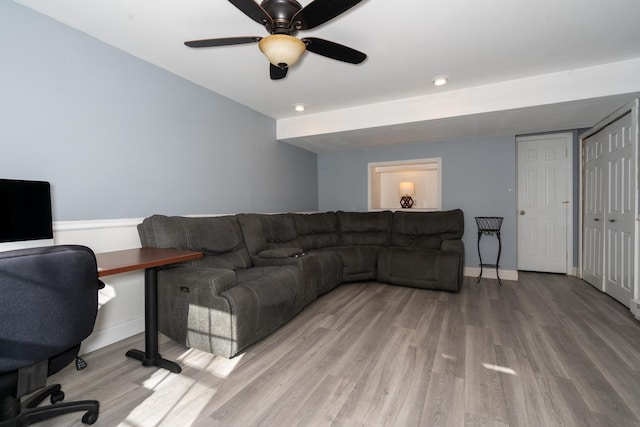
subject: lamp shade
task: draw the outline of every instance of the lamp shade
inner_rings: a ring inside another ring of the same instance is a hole
[[[399,192],[401,196],[413,196],[415,193],[415,187],[413,182],[400,182],[399,187]]]
[[[259,48],[271,63],[276,66],[280,66],[280,64],[286,64],[286,66],[290,66],[297,62],[306,49],[306,45],[302,41],[295,37],[283,34],[276,34],[262,38],[259,43]]]

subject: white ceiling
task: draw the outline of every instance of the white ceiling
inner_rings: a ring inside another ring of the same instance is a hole
[[[627,75],[624,83],[598,81],[599,90],[591,91],[595,83],[585,78],[565,95],[562,87],[571,86],[572,73],[591,77],[607,75],[607,65],[623,63],[624,67],[612,66],[611,70],[640,70],[640,0],[441,0],[366,0],[339,17],[315,29],[297,34],[324,38],[365,52],[369,58],[360,65],[345,64],[307,52],[282,81],[270,81],[267,62],[255,44],[199,49],[184,47],[185,40],[234,36],[265,36],[267,31],[225,0],[14,0],[129,53],[278,120],[278,138],[313,151],[360,148],[384,144],[510,133],[524,133],[589,126],[640,92],[640,73]],[[449,107],[449,114],[428,114],[379,122],[363,120],[362,115],[377,116],[364,106],[380,106],[382,116],[386,108],[421,100],[435,110],[445,94],[449,106],[471,100],[479,106],[473,111]],[[489,89],[504,82],[520,82],[509,87],[511,101],[482,110],[482,100],[492,95]],[[531,84],[539,76],[558,76],[564,82],[545,97],[536,96],[545,89]],[[332,112],[359,124],[350,128],[325,126],[316,131],[312,129]],[[441,73],[451,76],[448,86],[435,88],[430,80]],[[303,103],[308,107],[302,115],[292,110],[295,103]],[[581,72],[598,66],[599,73]],[[486,88],[475,92],[475,98],[469,98],[473,88]],[[305,131],[289,132],[290,125]],[[303,6],[311,1],[301,0]]]

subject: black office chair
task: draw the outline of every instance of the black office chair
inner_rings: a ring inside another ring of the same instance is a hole
[[[47,377],[61,370],[76,358],[82,341],[92,332],[97,314],[97,295],[101,283],[98,278],[95,255],[88,247],[68,245],[0,252],[0,427],[24,426],[71,412],[85,411],[81,422],[92,425],[97,420],[99,412],[99,402],[94,400],[58,403],[65,399],[60,384],[45,387]],[[21,397],[46,387],[22,403]],[[50,399],[52,405],[37,407],[46,398]]]

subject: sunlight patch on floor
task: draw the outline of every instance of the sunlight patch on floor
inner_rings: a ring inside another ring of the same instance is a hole
[[[208,366],[207,371],[216,376],[222,379],[226,378],[234,371],[237,366],[241,361],[245,353],[238,355],[232,359],[227,359],[223,357],[219,356],[214,357],[210,365]]]
[[[214,395],[216,391],[199,383],[195,383],[174,406],[170,412],[166,416],[160,425],[163,426],[182,426],[186,427],[190,426],[197,421],[201,417],[201,413]]]
[[[487,369],[516,376],[517,376],[517,374],[513,369],[506,367],[492,364],[482,363],[482,366]]]
[[[215,393],[215,390],[208,387],[185,375],[171,373],[161,368],[142,384],[154,393],[136,407],[127,417],[120,426],[127,427],[181,426],[188,427],[197,420],[201,412]]]
[[[171,375],[170,371],[163,369],[159,369],[148,378],[142,384],[146,389],[154,391],[161,383]]]
[[[207,372],[216,377],[222,379],[226,379],[235,369],[242,359],[245,353],[240,354],[231,359],[224,358],[224,357],[193,349],[188,349],[178,357],[181,365],[190,367],[200,371]]]

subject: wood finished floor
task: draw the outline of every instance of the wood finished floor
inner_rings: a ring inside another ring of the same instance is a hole
[[[154,368],[146,368],[124,356],[126,349],[142,347],[143,337],[139,335],[84,356],[89,366],[81,372],[69,366],[49,381],[62,383],[68,400],[94,398],[101,402],[101,414],[96,426],[148,427],[153,426],[203,427],[207,426],[422,426],[640,426],[640,324],[626,308],[578,279],[561,275],[521,273],[519,282],[484,280],[477,286],[474,278],[466,278],[461,293],[452,294],[371,283],[346,284],[319,299],[277,332],[232,360],[185,348],[161,338],[161,354],[180,363],[184,371],[178,375]],[[78,415],[74,414],[38,424],[42,426],[81,426]]]

